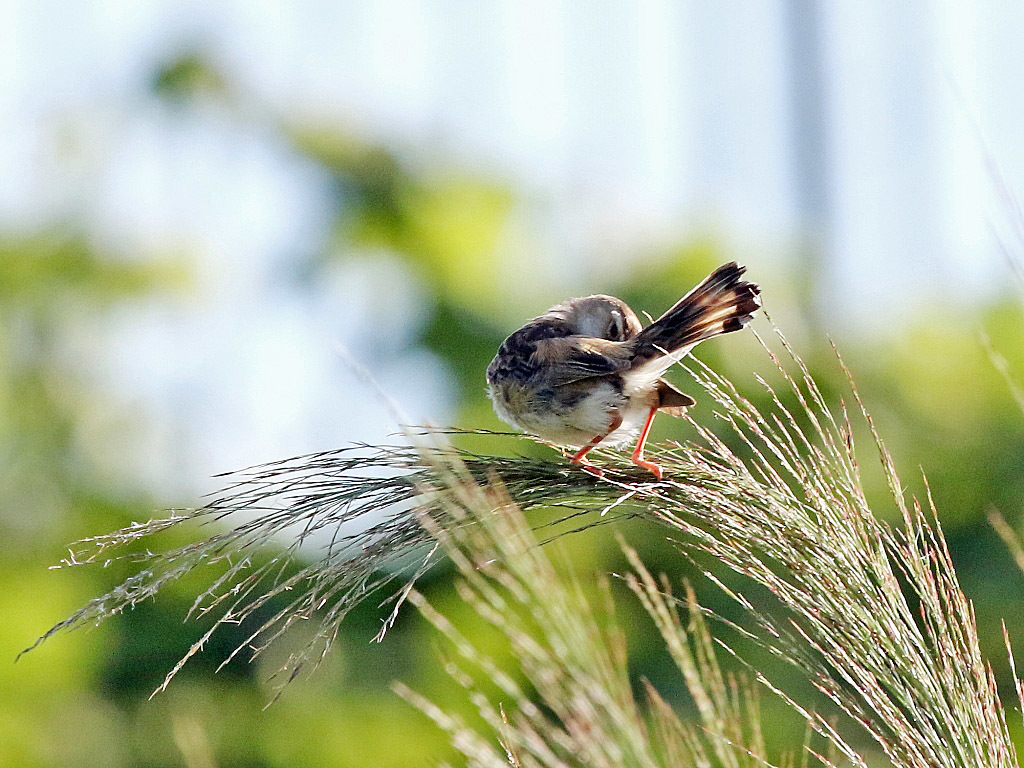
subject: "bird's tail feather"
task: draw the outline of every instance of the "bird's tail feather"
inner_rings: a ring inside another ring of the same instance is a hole
[[[703,340],[741,329],[749,322],[760,305],[758,285],[741,280],[746,268],[731,262],[717,269],[653,323],[635,337],[634,365],[641,365],[646,362],[694,345]]]

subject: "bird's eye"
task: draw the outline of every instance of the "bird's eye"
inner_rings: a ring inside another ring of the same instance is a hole
[[[622,316],[619,312],[615,311],[611,313],[611,318],[608,338],[611,340],[617,340],[622,338]]]

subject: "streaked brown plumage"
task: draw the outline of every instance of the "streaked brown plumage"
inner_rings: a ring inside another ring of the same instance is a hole
[[[509,424],[559,445],[582,446],[571,461],[589,466],[584,455],[599,443],[620,444],[640,433],[632,461],[661,477],[661,467],[643,458],[643,446],[655,414],[661,410],[677,416],[696,401],[661,378],[665,371],[703,340],[743,328],[760,306],[758,286],[740,279],[746,269],[733,262],[720,267],[646,329],[626,303],[612,296],[598,295],[565,301],[523,326],[505,340],[487,369],[489,392],[497,414]]]

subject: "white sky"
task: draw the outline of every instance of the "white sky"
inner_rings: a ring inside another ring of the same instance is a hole
[[[381,412],[332,352],[337,341],[352,346],[414,416],[442,423],[451,416],[446,374],[435,362],[402,353],[400,340],[418,323],[418,286],[395,262],[355,261],[309,297],[280,282],[282,265],[319,244],[327,225],[324,179],[269,134],[213,111],[174,112],[146,99],[146,82],[158,62],[195,43],[213,52],[232,77],[268,108],[334,117],[376,139],[392,140],[471,169],[498,174],[544,205],[548,226],[539,233],[544,251],[600,260],[628,243],[724,232],[735,256],[762,273],[776,270],[809,232],[796,167],[794,87],[790,3],[620,2],[424,0],[298,2],[276,6],[235,0],[63,2],[0,2],[0,228],[26,231],[47,222],[78,219],[115,252],[127,258],[152,258],[172,247],[192,254],[198,269],[198,294],[188,301],[129,308],[96,333],[104,351],[95,376],[151,416],[155,429],[136,438],[140,469],[170,491],[192,492],[210,472],[382,435]],[[826,255],[825,297],[838,308],[836,322],[868,326],[941,293],[985,296],[1001,288],[1006,274],[989,229],[1007,227],[982,161],[986,145],[1012,187],[1024,191],[1023,3],[849,1],[822,5],[819,47],[823,97],[820,118],[828,217],[811,227]],[[92,429],[115,430],[117,414],[97,414]],[[581,267],[554,264],[571,278]],[[167,470],[170,452],[182,465]]]

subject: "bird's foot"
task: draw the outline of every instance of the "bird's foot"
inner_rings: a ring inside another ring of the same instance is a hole
[[[594,465],[584,458],[575,456],[570,460],[570,464],[577,465],[586,472],[600,478],[604,476],[604,471],[600,468]]]
[[[663,471],[660,465],[654,462],[647,460],[642,457],[634,456],[632,460],[635,465],[651,472],[659,481],[663,479]]]

